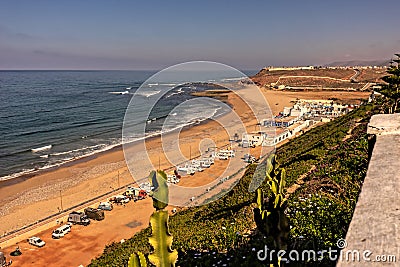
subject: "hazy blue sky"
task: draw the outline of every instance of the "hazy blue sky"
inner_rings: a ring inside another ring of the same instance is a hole
[[[207,60],[221,62],[240,69],[258,69],[266,65],[296,65],[323,64],[338,60],[364,60],[387,59],[400,50],[400,0],[326,1],[322,0],[308,1],[173,1],[153,1],[103,0],[81,1],[2,0],[0,4],[0,69],[159,69],[178,63],[194,60]]]

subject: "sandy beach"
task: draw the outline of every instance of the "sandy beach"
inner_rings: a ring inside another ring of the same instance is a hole
[[[106,193],[123,186],[134,182],[126,164],[122,147],[118,147],[108,151],[64,165],[58,168],[42,172],[30,177],[23,177],[13,181],[5,181],[0,183],[0,200],[2,204],[0,208],[0,236],[46,217],[50,215]],[[209,121],[183,130],[179,134],[179,149],[186,158],[199,156],[203,151],[201,142],[205,139],[211,139],[217,147],[229,145],[229,137],[223,126],[214,121]],[[361,99],[367,98],[369,92],[290,92],[274,91],[262,89],[263,93],[270,105],[273,115],[281,111],[286,106],[291,106],[293,101],[297,98],[304,99],[328,99],[333,97],[347,102],[354,103]],[[90,259],[101,253],[105,244],[114,241],[119,241],[122,237],[129,238],[126,234],[132,235],[136,231],[147,226],[149,215],[152,211],[149,198],[145,202],[138,202],[131,205],[135,207],[135,220],[139,221],[141,227],[133,227],[129,232],[118,235],[110,233],[108,237],[103,237],[99,244],[77,257],[83,257],[82,262],[89,263]],[[147,152],[154,166],[166,169],[172,167],[163,150],[169,149],[160,137],[155,137],[146,141]],[[247,128],[252,131],[258,128],[256,119],[251,114],[248,108],[236,94],[228,93],[228,101]],[[211,168],[201,173],[196,173],[194,177],[183,177],[179,185],[193,187],[206,184],[220,174],[212,173]],[[123,209],[125,216],[129,216],[131,209]],[[219,169],[223,170],[224,166],[222,162]]]

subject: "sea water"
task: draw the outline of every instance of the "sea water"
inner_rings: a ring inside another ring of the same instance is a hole
[[[0,71],[0,180],[12,179],[21,175],[56,166],[80,158],[107,150],[121,144],[123,122],[126,109],[132,97],[138,97],[140,100],[133,123],[137,128],[133,127],[130,135],[124,137],[131,141],[155,135],[161,132],[176,129],[185,125],[195,124],[202,120],[229,112],[225,106],[203,101],[177,113],[172,112],[176,106],[187,100],[192,99],[192,92],[210,89],[205,86],[186,84],[182,81],[170,81],[153,83],[148,83],[146,88],[135,94],[144,81],[153,75],[155,71]],[[168,92],[163,94],[155,107],[148,107],[151,97],[160,97],[160,92],[165,92],[164,88],[169,88]],[[164,125],[165,119],[169,114],[168,125]],[[151,109],[150,116],[143,111]],[[146,128],[146,132],[141,131],[144,124]]]

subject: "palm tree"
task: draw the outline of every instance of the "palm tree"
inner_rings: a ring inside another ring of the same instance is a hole
[[[389,113],[393,113],[397,111],[399,107],[400,93],[399,91],[400,87],[400,54],[396,54],[394,55],[398,58],[393,59],[390,63],[390,67],[388,68],[387,72],[389,75],[382,77],[382,80],[386,82],[387,84],[384,88],[381,93],[392,100],[393,102],[391,107],[389,111]]]

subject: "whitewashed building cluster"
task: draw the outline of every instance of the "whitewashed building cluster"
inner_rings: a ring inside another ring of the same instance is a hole
[[[332,119],[347,113],[353,108],[346,105],[337,104],[332,100],[311,100],[299,99],[293,107],[285,107],[283,112],[271,119],[264,119],[261,123],[262,126],[269,128],[275,127],[275,134],[271,134],[271,131],[262,132],[246,133],[242,135],[242,146],[245,147],[268,146],[273,146],[300,133],[305,129],[318,122],[328,122]]]

